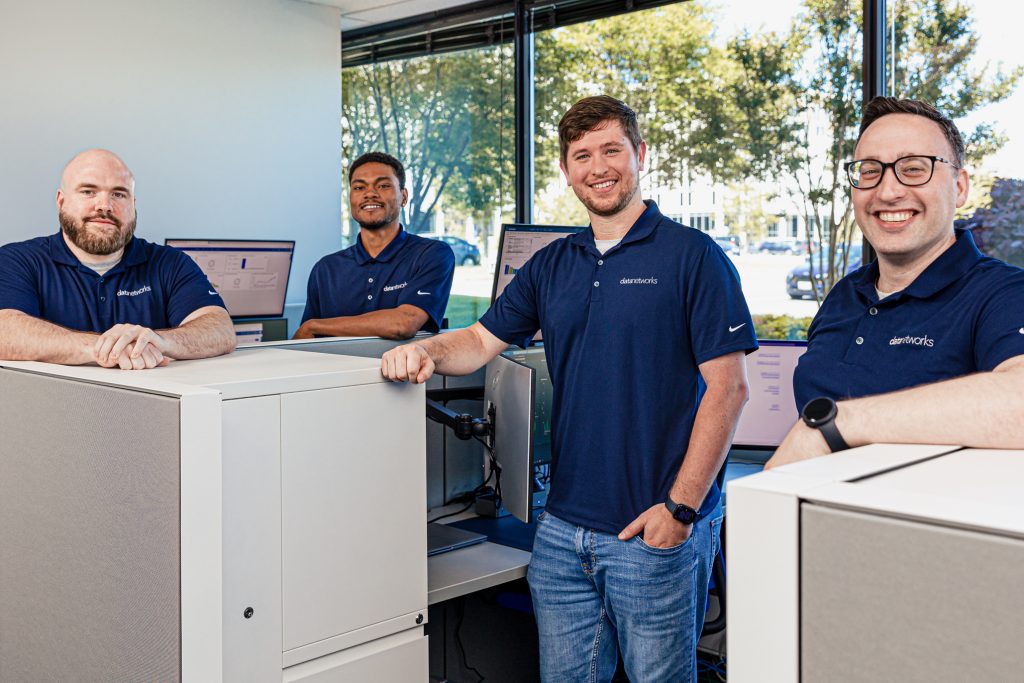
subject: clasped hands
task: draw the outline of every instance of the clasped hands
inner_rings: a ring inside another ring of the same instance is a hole
[[[101,367],[128,370],[148,369],[167,365],[171,359],[165,352],[168,346],[167,341],[152,329],[140,325],[118,324],[98,336],[92,349],[93,360]]]

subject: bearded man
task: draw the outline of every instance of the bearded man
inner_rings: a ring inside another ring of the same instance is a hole
[[[301,325],[295,335],[296,339],[330,336],[378,336],[393,339],[408,339],[421,330],[436,332],[440,329],[454,276],[454,253],[447,244],[407,233],[399,222],[400,212],[408,200],[405,170],[399,159],[385,153],[371,152],[358,157],[349,169],[351,215],[360,226],[359,237],[353,246],[322,258],[312,269],[308,284],[307,301]]]
[[[76,156],[64,167],[56,199],[61,230],[56,234],[0,247],[0,359],[31,360],[72,365],[95,364],[109,368],[148,369],[168,364],[168,360],[202,358],[229,353],[235,348],[236,336],[223,302],[199,267],[183,252],[134,237],[136,225],[135,178],[124,162],[109,150],[91,149]]]

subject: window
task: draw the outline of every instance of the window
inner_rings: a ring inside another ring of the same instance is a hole
[[[351,67],[342,69],[343,121],[343,164],[346,174],[349,163],[366,151],[385,151],[399,158],[406,165],[409,199],[400,220],[408,231],[445,240],[457,256],[455,280],[446,315],[451,327],[465,327],[480,317],[488,306],[492,279],[487,265],[493,257],[501,223],[511,221],[514,210],[514,102],[512,45],[497,46]],[[358,236],[358,227],[348,217],[347,186],[342,204],[343,230],[349,244]]]
[[[942,111],[955,120],[967,144],[967,164],[970,175],[971,190],[967,204],[958,211],[958,226],[971,229],[982,250],[987,254],[1024,267],[1024,94],[1020,88],[1022,74],[1019,32],[1006,20],[1005,5],[994,0],[934,1],[925,6],[921,1],[891,0],[887,5],[888,42],[891,57],[888,63],[891,94],[934,102]]]

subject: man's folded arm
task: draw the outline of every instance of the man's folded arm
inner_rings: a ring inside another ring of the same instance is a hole
[[[300,339],[318,336],[377,336],[390,339],[407,339],[413,337],[424,325],[429,317],[425,310],[410,304],[402,304],[395,308],[378,310],[358,315],[306,320],[295,334],[295,338]]]
[[[159,335],[164,339],[167,347],[161,350],[165,356],[180,360],[206,358],[230,353],[236,348],[237,338],[230,317],[225,309],[220,306],[212,305],[197,309],[187,316],[178,327],[159,331]]]
[[[991,372],[983,372],[891,393],[840,402],[836,425],[850,446],[874,443],[924,443],[951,444],[980,448],[1024,448],[1024,355],[1005,360]]]
[[[73,365],[89,364],[95,362],[93,348],[98,335],[91,333],[71,330],[35,317],[16,309],[0,309],[0,358],[11,360],[28,360]]]

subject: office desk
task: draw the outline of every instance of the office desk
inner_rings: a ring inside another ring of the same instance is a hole
[[[935,682],[1017,680],[1024,669],[1024,593],[1019,588],[1024,562],[1024,451],[962,449],[956,446],[876,444],[781,467],[730,484],[728,642],[730,682],[741,683],[770,680],[781,683],[843,680],[853,683],[886,680]]]
[[[485,542],[476,545],[447,552],[428,558],[428,604],[433,605],[454,598],[525,577],[531,553],[489,542]]]
[[[174,362],[163,368],[135,371],[0,361],[0,445],[0,678],[14,680],[355,681],[426,680],[429,654],[423,626],[427,616],[425,417],[423,387],[382,381],[377,360],[254,347],[213,359]]]

